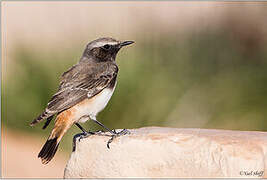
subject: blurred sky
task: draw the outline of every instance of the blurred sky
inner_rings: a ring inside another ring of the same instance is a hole
[[[2,2],[2,18],[4,47],[11,47],[17,43],[32,43],[38,47],[46,45],[51,47],[51,40],[53,40],[53,47],[58,46],[65,48],[71,47],[70,42],[74,41],[81,41],[81,43],[85,43],[97,37],[108,36],[112,36],[121,39],[126,39],[136,35],[140,38],[154,38],[159,35],[182,31],[197,31],[206,28],[219,28],[222,23],[227,20],[229,16],[248,21],[252,19],[255,24],[260,23],[259,26],[265,27],[267,22],[263,19],[267,13],[263,9],[267,5],[263,3],[211,2],[129,2],[69,2],[19,2]]]
[[[191,31],[196,32],[205,29],[209,30],[218,28],[232,20],[233,22],[232,26],[239,26],[234,22],[239,21],[242,27],[242,21],[246,21],[252,26],[256,26],[266,33],[266,28],[267,21],[264,20],[267,14],[265,10],[266,4],[262,3],[215,2],[142,2],[107,2],[103,1],[99,2],[46,2],[42,1],[36,2],[8,2],[2,2],[2,42],[3,52],[2,57],[4,64],[6,59],[12,61],[12,54],[16,45],[30,46],[32,48],[45,48],[44,50],[51,51],[60,48],[67,50],[73,48],[73,43],[78,42],[82,45],[98,37],[111,36],[120,39],[148,39],[157,40],[161,36],[179,32],[177,39],[183,38],[186,34],[182,32]],[[266,35],[261,37],[266,39]]]

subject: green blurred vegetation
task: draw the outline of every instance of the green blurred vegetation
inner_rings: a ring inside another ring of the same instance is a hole
[[[149,39],[138,37],[135,44],[119,52],[117,62],[120,68],[116,90],[107,107],[99,114],[98,119],[110,128],[137,128],[145,126],[167,126],[181,128],[205,128],[239,130],[252,130],[267,131],[267,125],[267,110],[267,53],[265,43],[260,39],[240,38],[229,31],[214,31],[188,32],[185,37],[181,38],[176,34]],[[44,132],[41,128],[42,124],[30,128],[29,123],[42,112],[51,96],[56,92],[60,75],[78,61],[85,45],[76,44],[75,49],[57,49],[53,52],[48,53],[42,50],[33,52],[31,48],[17,45],[14,55],[14,61],[11,65],[7,65],[8,76],[2,85],[2,118],[4,125],[10,128],[15,128],[36,134],[49,135],[53,122]],[[80,132],[76,127],[72,127],[63,140],[63,146],[70,150],[71,143],[69,143],[75,133]],[[90,121],[82,125],[88,129],[96,130],[100,129]]]

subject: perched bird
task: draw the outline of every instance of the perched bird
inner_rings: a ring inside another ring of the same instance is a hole
[[[120,134],[106,127],[96,119],[97,114],[104,109],[111,97],[115,89],[117,80],[118,68],[115,61],[118,51],[123,47],[135,43],[132,41],[127,41],[121,42],[111,38],[99,38],[87,44],[87,45],[79,62],[62,74],[58,90],[52,97],[43,113],[31,122],[31,127],[45,119],[46,119],[43,129],[47,127],[53,118],[53,116],[56,116],[54,128],[40,152],[38,156],[42,161],[43,164],[47,164],[54,156],[56,152],[61,139],[68,129],[75,123],[84,133],[89,133],[83,129],[79,122],[83,123],[90,119],[98,124],[114,135]]]

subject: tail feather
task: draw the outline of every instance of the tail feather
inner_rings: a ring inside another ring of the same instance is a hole
[[[38,158],[41,158],[43,164],[47,164],[54,156],[58,148],[59,143],[58,141],[58,137],[56,137],[52,139],[48,139],[42,148],[39,154],[38,153]]]
[[[41,158],[43,164],[47,164],[54,156],[58,148],[60,142],[62,138],[66,132],[72,125],[74,122],[70,112],[67,110],[58,115],[55,121],[55,125],[48,139],[42,148],[38,155],[38,158]],[[46,122],[44,127],[46,127],[52,119],[53,118],[49,119],[48,118],[48,122]]]

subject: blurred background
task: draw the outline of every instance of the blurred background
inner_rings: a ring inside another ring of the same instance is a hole
[[[99,115],[97,119],[112,129],[119,128],[138,128],[146,126],[157,126],[181,128],[206,128],[251,131],[267,131],[267,125],[267,45],[267,3],[185,2],[53,2],[2,2],[2,104],[1,108],[2,130],[2,172],[4,177],[62,177],[65,165],[72,149],[72,137],[81,131],[74,125],[64,137],[55,158],[48,165],[43,166],[37,158],[37,154],[51,131],[53,123],[45,130],[41,129],[43,123],[30,128],[29,123],[42,112],[52,95],[56,92],[61,74],[78,61],[87,43],[100,37],[111,37],[121,40],[134,40],[135,44],[120,51],[117,57],[117,62],[120,68],[116,90],[107,107]],[[90,121],[82,125],[87,129],[100,130],[97,126]]]

